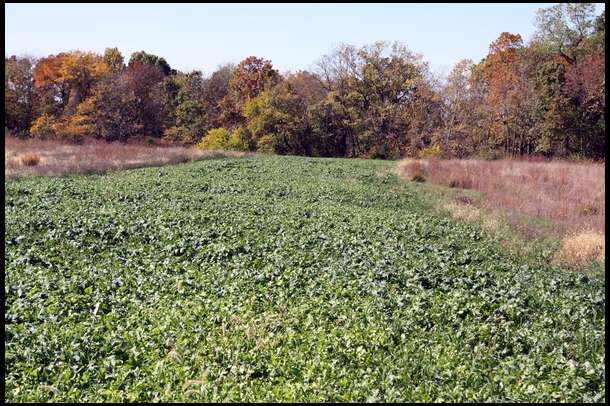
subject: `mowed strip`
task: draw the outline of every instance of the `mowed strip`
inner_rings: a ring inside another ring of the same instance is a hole
[[[605,401],[605,280],[537,266],[509,256],[475,226],[435,215],[409,182],[392,174],[393,162],[268,156],[199,161],[182,165],[114,172],[104,175],[29,178],[5,181],[5,368],[5,396],[8,401],[586,401]]]

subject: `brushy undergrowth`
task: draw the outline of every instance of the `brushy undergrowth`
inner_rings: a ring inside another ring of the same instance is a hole
[[[411,183],[391,174],[393,162],[265,156],[198,161],[173,167],[135,169],[103,175],[28,178],[5,181],[5,396],[8,401],[498,401],[605,401],[605,279],[538,265],[505,253],[496,241],[471,224],[436,215]]]

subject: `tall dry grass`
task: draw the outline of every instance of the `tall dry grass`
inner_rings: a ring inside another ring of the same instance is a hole
[[[408,159],[401,162],[398,167],[399,173],[411,179],[415,173],[429,182],[450,187],[476,190],[484,197],[478,206],[503,212],[511,226],[521,232],[524,236],[533,238],[544,234],[563,239],[565,250],[582,260],[574,247],[583,247],[580,252],[585,252],[583,241],[603,241],[605,233],[605,163],[593,162],[506,160],[487,161],[483,160],[444,160],[438,159],[420,160]],[[532,219],[544,219],[546,225],[542,231],[540,223]],[[564,253],[557,256],[565,259],[571,256]],[[593,250],[598,253],[603,251],[604,247]],[[599,259],[601,255],[595,254],[592,258]],[[576,244],[569,242],[575,240],[580,244]],[[598,236],[595,240],[592,235]]]
[[[559,232],[577,229],[592,229],[603,233],[605,229],[605,163],[556,161],[546,162],[531,162],[520,160],[499,160],[495,161],[473,160],[434,160],[406,160],[400,163],[400,171],[408,177],[412,172],[423,173],[426,181],[447,186],[478,190],[485,196],[483,205],[490,208],[499,207],[510,209],[535,217],[542,217],[557,223]]]
[[[103,141],[89,140],[82,144],[68,144],[50,140],[29,139],[25,140],[5,135],[5,179],[33,175],[62,175],[76,173],[102,173],[107,171],[150,166],[157,166],[181,163],[207,158],[230,156],[243,156],[247,153],[225,151],[203,151],[180,146],[155,146],[138,143],[125,144],[121,143],[108,143]],[[31,156],[38,156],[37,165],[27,165]]]

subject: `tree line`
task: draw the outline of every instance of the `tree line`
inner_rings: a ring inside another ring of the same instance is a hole
[[[361,47],[342,44],[319,60],[314,70],[280,74],[269,60],[251,56],[236,64],[223,65],[207,77],[199,71],[185,72],[173,70],[164,58],[141,51],[132,54],[127,63],[117,48],[107,48],[103,55],[80,51],[65,52],[38,59],[30,57],[5,57],[5,131],[20,136],[80,141],[89,136],[113,142],[144,136],[211,149],[229,149],[330,157],[398,158],[407,156],[484,157],[535,155],[605,159],[605,11],[597,17],[592,3],[565,3],[538,10],[535,36],[525,45],[520,35],[504,32],[490,45],[487,56],[477,63],[467,59],[457,63],[443,81],[432,74],[425,60],[401,43],[379,42]]]

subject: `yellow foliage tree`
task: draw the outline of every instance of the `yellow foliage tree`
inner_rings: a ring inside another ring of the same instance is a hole
[[[208,131],[204,138],[195,146],[199,149],[206,150],[217,150],[226,149],[229,143],[230,133],[227,129],[223,128],[216,128]]]
[[[44,139],[56,137],[56,128],[57,120],[51,115],[45,113],[36,119],[32,124],[30,128],[30,134],[32,137]]]
[[[88,93],[93,84],[109,72],[109,68],[100,55],[90,52],[72,51],[74,52],[61,53],[56,56],[52,55],[39,61],[33,71],[34,82],[37,88],[52,86],[56,86],[60,97],[68,99],[64,101],[66,108],[66,112],[71,115],[80,103],[88,96]]]

